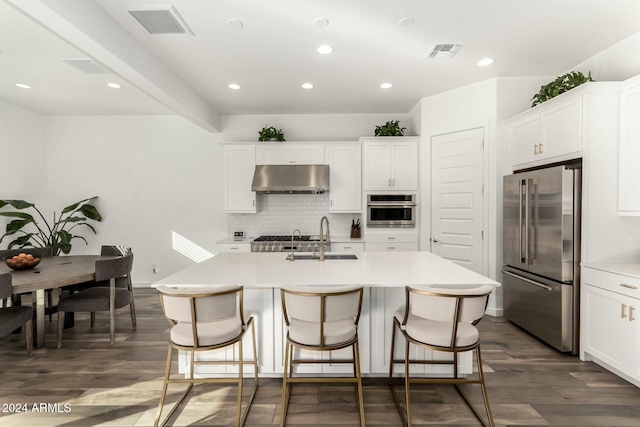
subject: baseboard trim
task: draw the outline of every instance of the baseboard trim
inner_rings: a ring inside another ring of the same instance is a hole
[[[484,312],[488,315],[489,315],[496,317],[503,317],[503,309],[501,308],[487,308],[486,312]]]

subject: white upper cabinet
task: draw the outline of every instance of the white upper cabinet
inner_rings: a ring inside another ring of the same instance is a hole
[[[240,145],[236,146],[230,145],[224,147],[224,212],[229,213],[256,213],[256,193],[251,191],[251,187],[256,163],[255,145],[245,146]]]
[[[418,143],[419,137],[375,137],[373,138],[362,138],[364,154],[363,158],[364,170],[364,187],[365,191],[388,190],[418,191]]]
[[[330,192],[329,190],[330,203],[329,212],[361,212],[362,208],[361,163],[362,163],[361,152],[361,145],[330,145],[326,147],[326,157],[330,166]]]
[[[640,78],[633,78],[628,88],[621,92],[620,116],[619,187],[619,215],[632,216],[640,216]]]
[[[581,92],[572,96],[567,95],[562,98],[548,101],[508,121],[509,143],[511,155],[511,166],[515,169],[581,157],[583,134],[583,96]]]
[[[326,164],[325,157],[325,146],[322,144],[294,144],[293,143],[261,143],[256,146],[256,164],[263,165],[291,165],[296,164],[300,165],[321,164]]]

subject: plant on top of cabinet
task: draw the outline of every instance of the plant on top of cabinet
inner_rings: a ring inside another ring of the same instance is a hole
[[[541,86],[540,91],[531,99],[533,107],[563,93],[580,85],[593,80],[590,71],[587,76],[577,70],[573,72],[570,72],[558,77],[554,80],[546,85]]]
[[[283,142],[285,141],[284,134],[282,129],[277,129],[274,127],[269,127],[265,126],[259,132],[259,141],[276,141]]]
[[[406,128],[404,127],[400,128],[398,120],[392,120],[387,122],[383,125],[375,127],[375,136],[404,136],[404,131]]]

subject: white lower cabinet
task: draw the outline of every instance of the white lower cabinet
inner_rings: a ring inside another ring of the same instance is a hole
[[[335,243],[337,242],[332,242],[331,247],[332,252],[348,252],[346,253],[365,252],[365,246],[364,242],[358,242],[350,243],[352,242],[347,243],[341,242]]]
[[[251,247],[250,243],[228,243],[230,244],[224,243],[218,243],[217,246],[218,252],[245,253],[251,252]]]
[[[370,231],[366,233],[365,244],[365,251],[369,252],[374,251],[418,251],[418,236],[417,232],[394,232]]]
[[[640,386],[640,358],[638,318],[640,314],[640,280],[622,275],[589,268],[582,268],[581,306],[581,359],[586,360],[592,360],[635,384]]]

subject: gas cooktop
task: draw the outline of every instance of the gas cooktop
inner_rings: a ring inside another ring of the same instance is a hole
[[[254,238],[254,242],[277,241],[291,241],[291,236],[277,235],[267,235],[265,236],[261,236],[255,239]],[[312,240],[310,235],[301,236],[298,235],[294,236],[294,241],[308,241]]]

